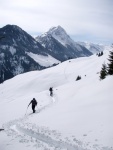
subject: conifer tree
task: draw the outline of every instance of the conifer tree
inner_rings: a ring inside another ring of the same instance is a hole
[[[102,56],[103,55],[103,51],[101,51],[100,55]]]
[[[108,66],[108,73],[109,75],[113,75],[113,48],[111,52],[110,50],[109,60],[108,58],[109,61]]]
[[[107,75],[107,68],[106,64],[102,64],[102,68],[100,72],[100,78],[101,80],[105,79],[105,78]]]

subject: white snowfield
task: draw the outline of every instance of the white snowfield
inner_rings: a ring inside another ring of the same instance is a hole
[[[90,57],[86,57],[69,60],[54,67],[40,71],[34,71],[24,74],[18,75],[12,79],[6,81],[2,84],[0,84],[0,129],[5,129],[0,132],[0,150],[43,150],[113,150],[113,76],[107,76],[107,78],[101,81],[99,79],[99,73],[101,69],[103,63],[108,63],[108,59],[109,51],[112,48],[107,47],[105,51],[103,56],[99,57],[96,54]],[[38,104],[36,108],[36,113],[32,114],[31,106],[27,107],[32,98],[36,98]],[[53,97],[50,97],[49,92],[49,87],[53,87]],[[81,76],[81,80],[76,81],[77,75]]]
[[[32,52],[28,53],[28,52],[26,53],[38,63],[42,66],[49,67],[53,65],[54,64],[59,64],[60,62],[60,61],[56,59],[49,55],[47,56],[40,55],[31,53]]]

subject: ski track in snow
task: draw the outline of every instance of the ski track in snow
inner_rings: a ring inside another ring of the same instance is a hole
[[[14,127],[16,126],[13,126],[14,129],[17,128],[17,130],[23,133],[36,139],[46,143],[49,145],[53,146],[53,147],[57,148],[57,147],[62,149],[66,148],[64,149],[74,150],[79,148],[76,146],[72,146],[72,145],[62,141],[57,141],[53,139],[50,137],[46,136],[43,134],[37,133],[29,129],[21,128],[23,127],[18,126]]]
[[[34,124],[30,123],[23,123],[30,117],[32,117],[32,114],[29,114],[22,118],[15,120],[9,122],[3,125],[4,131],[6,132],[7,136],[11,136],[13,139],[11,140],[14,140],[14,137],[18,139],[20,143],[26,143],[27,145],[26,144],[27,148],[29,146],[33,147],[32,146],[39,149],[40,147],[41,149],[42,150],[94,150],[111,150],[107,148],[102,148],[102,149],[97,146],[99,145],[94,145],[93,147],[89,146],[90,148],[87,149],[86,147],[88,147],[88,144],[82,144],[84,143],[78,140],[73,136],[73,137],[71,140],[67,137],[62,137],[61,134],[54,130],[49,130],[49,129],[44,127],[40,127]],[[58,98],[56,94],[52,97],[51,96],[52,102],[45,106],[39,109],[34,115],[35,115],[48,108],[52,105],[58,101]]]
[[[5,129],[5,131],[8,136],[12,136],[14,139],[14,136],[20,138],[19,142],[24,143],[28,143],[32,140],[27,137],[29,137],[33,138],[37,144],[37,147],[43,147],[44,150],[48,150],[52,149],[53,150],[86,150],[79,147],[82,145],[80,145],[78,146],[76,142],[76,145],[72,145],[69,141],[67,137],[64,142],[62,139],[61,137],[60,139],[60,133],[58,133],[54,130],[50,131],[49,129],[45,129],[42,127],[38,127],[34,124],[24,123],[24,121],[28,119],[30,117],[32,117],[32,115],[30,114],[22,118],[15,120],[9,122],[3,125],[3,126]],[[52,102],[48,104],[48,105],[41,108],[37,111],[35,115],[40,112],[49,107],[56,102],[57,102],[57,97],[54,93],[54,96],[50,98],[52,98]],[[41,142],[44,144],[39,144],[39,142]],[[52,134],[52,138],[51,136]],[[45,144],[47,145],[44,145]]]

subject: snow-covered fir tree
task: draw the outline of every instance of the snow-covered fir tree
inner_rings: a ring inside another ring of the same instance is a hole
[[[108,73],[109,75],[113,75],[113,44],[112,47],[112,51],[110,51],[109,59],[107,60],[109,60],[108,67]]]
[[[101,81],[103,78],[104,80],[107,75],[107,68],[106,64],[102,64],[102,68],[100,72],[100,77]]]

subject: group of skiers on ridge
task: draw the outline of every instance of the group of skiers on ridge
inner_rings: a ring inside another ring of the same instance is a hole
[[[35,98],[33,98],[29,104],[28,106],[28,108],[31,103],[32,105],[32,109],[34,114],[36,112],[35,107],[37,106],[37,102]],[[50,92],[50,96],[53,96],[53,88],[51,86],[49,90]]]

